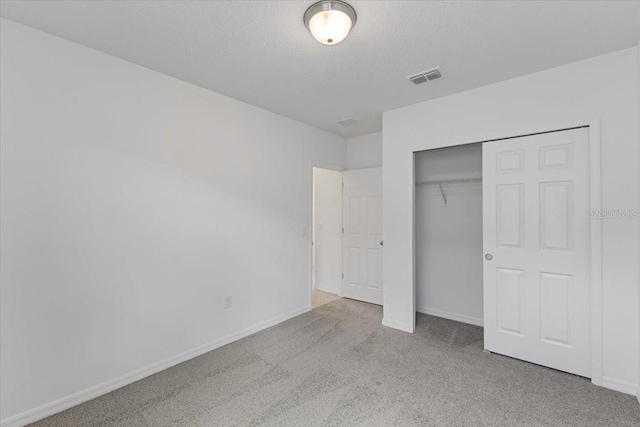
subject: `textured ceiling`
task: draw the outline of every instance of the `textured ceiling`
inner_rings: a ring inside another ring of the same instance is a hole
[[[358,15],[357,25],[345,42],[335,46],[325,46],[315,41],[302,24],[304,10],[314,1],[290,1],[1,1],[0,14],[4,17],[237,99],[347,137],[380,131],[383,111],[443,96],[636,45],[640,39],[640,1],[529,2],[350,1]],[[404,77],[440,65],[444,78],[418,86],[410,84]],[[345,128],[335,122],[354,117],[360,124]]]

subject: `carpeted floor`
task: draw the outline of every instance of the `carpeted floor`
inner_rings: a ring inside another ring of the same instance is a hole
[[[321,306],[337,300],[341,298],[340,296],[333,294],[317,290],[313,290],[312,295],[312,307],[313,309],[317,308]]]
[[[264,331],[211,352],[37,423],[44,426],[355,426],[640,426],[640,406],[635,397],[594,386],[586,379],[494,354],[483,354],[482,328],[420,314],[416,333],[408,334],[381,326],[382,308],[342,298]]]

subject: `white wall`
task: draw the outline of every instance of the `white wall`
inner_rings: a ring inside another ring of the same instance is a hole
[[[412,151],[456,144],[462,141],[485,140],[493,136],[510,133],[516,135],[528,130],[556,128],[566,123],[587,123],[599,117],[601,125],[602,163],[602,207],[609,209],[638,209],[638,151],[637,50],[632,48],[598,57],[385,113],[383,117],[384,207],[385,253],[384,264],[384,324],[409,331],[414,329],[413,250],[412,213],[413,181]],[[603,347],[602,381],[606,386],[635,394],[638,369],[638,220],[606,219],[602,223]]]
[[[640,42],[637,47],[637,66],[636,70],[637,78],[637,88],[638,110],[638,144],[640,147]],[[640,403],[640,348],[639,347],[638,353],[638,371],[637,392],[637,396]],[[639,296],[638,303],[638,309],[640,313],[640,290],[639,290],[638,295]],[[640,346],[640,324],[638,330],[639,338],[638,344]],[[640,154],[638,160],[638,167],[640,171]],[[638,256],[639,254],[638,261],[640,267],[640,251],[639,249]],[[640,231],[638,234],[639,244],[640,248]],[[640,188],[640,173],[639,175],[639,190]],[[640,289],[640,277],[639,278],[639,289]],[[638,317],[640,323],[640,315]]]
[[[342,272],[342,172],[320,168],[313,168],[314,186],[314,262],[315,280],[314,285],[315,289],[336,294],[341,294]]]
[[[438,185],[425,185],[416,187],[415,202],[415,225],[416,311],[478,325],[483,325],[483,236],[482,183],[443,184],[443,189],[447,201],[446,206]],[[415,174],[417,182],[421,182],[482,176],[482,145],[474,144],[420,152],[415,154]]]
[[[347,169],[351,170],[378,167],[382,167],[382,132],[379,132],[346,139],[347,141]]]
[[[10,417],[61,399],[51,411],[70,403],[64,397],[96,387],[101,392],[252,331],[309,309],[310,233],[302,234],[311,224],[311,161],[343,168],[346,156],[344,139],[263,110],[3,19],[1,29],[1,373],[1,417],[6,425]],[[223,309],[226,295],[233,296],[233,308]]]

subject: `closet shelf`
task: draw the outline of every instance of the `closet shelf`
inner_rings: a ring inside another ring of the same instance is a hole
[[[438,185],[444,202],[444,206],[447,207],[447,200],[443,189],[443,185],[450,184],[459,184],[482,183],[482,177],[468,177],[466,178],[450,179],[429,181],[417,182],[416,187],[424,186],[429,185]]]
[[[467,178],[450,179],[429,181],[417,182],[415,186],[432,185],[456,184],[477,183],[482,182],[482,177],[469,177]]]

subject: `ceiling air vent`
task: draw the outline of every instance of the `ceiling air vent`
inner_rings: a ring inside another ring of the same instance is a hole
[[[338,121],[337,122],[337,123],[343,126],[348,127],[355,125],[359,123],[360,122],[352,118],[346,118]]]
[[[409,80],[416,85],[420,84],[440,78],[442,76],[439,70],[439,67],[425,71],[408,77]]]

